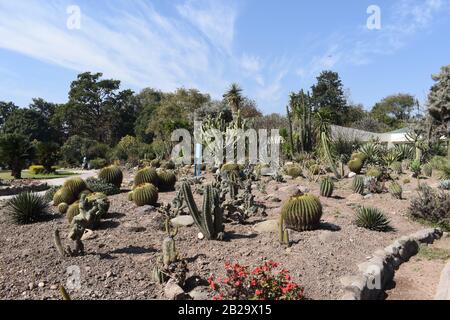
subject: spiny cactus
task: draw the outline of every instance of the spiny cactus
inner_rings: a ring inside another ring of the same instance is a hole
[[[390,221],[386,217],[379,209],[372,208],[361,207],[357,209],[357,213],[355,223],[359,227],[360,227],[375,231],[388,231],[392,229],[390,225]]]
[[[352,189],[355,193],[362,194],[364,193],[364,178],[361,176],[356,176],[353,178],[352,185]]]
[[[61,214],[65,214],[67,211],[69,207],[69,205],[68,204],[63,202],[64,203],[60,203],[58,206],[58,210]]]
[[[237,196],[239,192],[240,180],[239,173],[236,171],[231,171],[226,175],[225,182],[227,183],[228,187],[229,194],[231,199],[236,199]]]
[[[302,170],[300,166],[298,165],[289,165],[285,167],[284,170],[286,174],[287,175],[293,178],[296,178],[302,175]]]
[[[329,146],[329,140],[326,132],[322,132],[321,135],[321,139],[322,145],[325,155],[326,158],[333,173],[337,179],[341,179],[341,177],[338,171],[334,160],[331,154],[331,152]]]
[[[170,220],[166,219],[165,227],[166,227],[167,236],[163,241],[162,245],[163,261],[164,266],[167,267],[172,263],[176,262],[178,259],[178,254],[176,248],[175,241],[174,239],[178,232],[178,228],[177,227],[172,231],[171,229]]]
[[[225,163],[227,164],[223,164],[220,170],[222,171],[220,172],[235,171],[240,171],[241,168],[239,164],[233,163]]]
[[[158,179],[158,187],[160,191],[171,191],[175,190],[176,176],[173,171],[169,170],[159,170],[157,171]]]
[[[85,195],[87,196],[93,193],[94,192],[89,189],[84,189],[86,190],[81,191],[78,196],[77,199],[77,200],[81,199],[82,196]]]
[[[283,205],[281,213],[284,223],[287,228],[299,231],[313,230],[318,228],[320,224],[320,220],[322,215],[322,206],[318,198],[311,194],[305,194],[298,196],[292,197]]]
[[[281,214],[278,222],[279,232],[279,241],[281,244],[289,246],[290,244],[289,236],[289,232],[288,229],[285,228],[283,216]]]
[[[392,182],[389,187],[389,191],[394,198],[398,199],[402,199],[402,187],[396,182]]]
[[[128,201],[133,201],[133,191],[129,191],[131,192],[128,192],[128,197],[127,195]]]
[[[102,193],[92,193],[88,195],[83,194],[81,198],[85,197],[87,206],[92,207],[94,203],[103,203],[102,210],[102,215],[98,218],[103,218],[107,215],[109,208],[110,204],[108,199],[106,195]],[[69,223],[70,224],[75,216],[80,215],[80,201],[76,201],[67,208],[66,217]],[[95,228],[99,221],[92,221],[91,228]]]
[[[184,182],[181,187],[183,198],[196,224],[207,240],[223,240],[224,233],[223,216],[224,212],[220,205],[219,192],[211,185],[207,185],[203,195],[203,206],[202,211],[199,210],[194,200],[189,182]]]
[[[57,206],[58,205],[61,203],[65,203],[69,204],[73,203],[76,199],[76,197],[71,191],[66,188],[62,187],[54,194],[53,199],[53,205]]]
[[[148,183],[155,185],[155,186],[158,185],[158,177],[157,173],[155,169],[150,167],[146,167],[138,171],[134,179],[134,186],[136,187],[143,184]]]
[[[151,159],[150,165],[154,168],[159,168],[161,165],[161,160],[159,159],[153,159],[152,161]]]
[[[100,170],[98,177],[99,179],[111,184],[115,185],[118,188],[120,188],[123,180],[123,174],[119,167],[114,165],[111,165]]]
[[[380,169],[376,167],[369,167],[366,172],[366,176],[375,178],[375,179],[379,180],[382,175],[382,173]]]
[[[433,169],[431,165],[431,164],[428,163],[422,166],[422,168],[423,174],[427,177],[432,177]]]
[[[164,162],[161,164],[161,168],[168,170],[174,170],[176,167],[175,163],[171,160]]]
[[[137,206],[152,205],[156,204],[158,200],[158,190],[154,185],[149,183],[145,183],[136,187],[133,191],[133,195],[132,197],[134,202]]]
[[[66,218],[69,224],[70,224],[75,216],[79,214],[79,201],[75,201],[77,202],[72,203],[68,208],[66,212]]]
[[[85,181],[81,178],[79,177],[75,177],[69,179],[64,182],[63,187],[64,188],[70,191],[74,197],[77,197],[79,193],[87,188]]]
[[[320,195],[326,197],[331,197],[334,190],[334,183],[331,179],[327,177],[322,180],[320,184]]]
[[[48,204],[42,197],[35,193],[29,192],[24,192],[15,196],[7,201],[7,212],[13,221],[17,224],[27,224],[32,223],[38,221],[45,215]]]
[[[356,173],[356,174],[360,173],[362,168],[363,168],[363,160],[362,160],[359,158],[355,158],[351,160],[347,164],[350,171]]]
[[[393,162],[390,166],[391,170],[397,174],[401,174],[403,172],[402,167],[402,166],[401,162],[397,161],[395,162]]]

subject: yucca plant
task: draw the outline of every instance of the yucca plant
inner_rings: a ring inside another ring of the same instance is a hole
[[[8,213],[12,219],[16,224],[27,224],[38,221],[45,215],[48,204],[44,199],[44,198],[35,193],[28,192],[24,192],[17,195],[10,199],[7,203]]]
[[[378,162],[381,154],[381,148],[380,144],[373,142],[368,142],[360,147],[359,152],[363,154],[365,157],[365,161],[370,164],[374,164]]]
[[[356,215],[355,224],[359,227],[375,231],[383,232],[392,230],[389,219],[379,210],[375,208],[365,207],[361,207],[357,209]]]

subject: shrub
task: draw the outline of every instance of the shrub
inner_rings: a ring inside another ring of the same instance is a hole
[[[31,174],[36,175],[44,174],[45,170],[44,166],[40,165],[31,165],[28,169]]]
[[[441,227],[446,230],[450,230],[450,195],[442,191],[436,191],[427,185],[425,184],[420,184],[418,194],[418,196],[412,199],[409,208],[409,214],[412,218],[432,223]]]
[[[433,169],[442,171],[444,167],[449,166],[450,166],[450,160],[445,157],[441,156],[434,156],[429,162]]]
[[[119,194],[120,190],[116,185],[106,182],[102,180],[91,177],[86,180],[86,184],[88,189],[93,192],[98,193],[102,193],[108,196],[111,195]]]
[[[8,213],[13,220],[17,224],[26,224],[38,221],[42,218],[46,211],[48,204],[44,199],[44,198],[34,193],[28,192],[24,192],[19,194],[8,200],[7,205],[8,209]]]
[[[274,270],[278,267],[277,263],[271,261],[262,263],[262,265],[257,267],[250,271],[248,266],[244,266],[236,264],[225,263],[226,277],[224,280],[216,279],[212,276],[208,279],[209,286],[218,294],[212,298],[215,300],[302,300],[304,297],[304,288],[292,281],[288,271],[284,269],[276,273]]]
[[[97,158],[89,161],[89,165],[90,169],[101,169],[108,165],[108,163],[106,159],[101,158]]]
[[[392,227],[390,226],[390,222],[384,214],[380,210],[373,208],[361,207],[357,209],[357,214],[355,224],[359,227],[365,228],[370,230],[382,232],[392,230]]]
[[[442,172],[440,176],[440,179],[445,180],[449,180],[450,178],[450,164],[442,168]]]
[[[43,166],[44,169],[42,173],[50,173],[54,172],[53,167],[57,162],[59,158],[59,154],[60,148],[58,144],[53,142],[32,141],[35,149],[36,161]]]
[[[87,153],[89,149],[97,144],[98,142],[92,139],[84,138],[75,134],[74,136],[69,137],[62,147],[60,151],[62,158],[66,164],[77,166],[81,165],[84,155],[88,158],[92,159],[91,155]],[[98,155],[94,156],[98,158]]]

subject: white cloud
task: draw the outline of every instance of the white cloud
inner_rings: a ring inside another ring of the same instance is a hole
[[[256,73],[260,71],[262,67],[261,60],[259,57],[253,55],[243,54],[241,58],[240,64],[244,70],[250,73]]]

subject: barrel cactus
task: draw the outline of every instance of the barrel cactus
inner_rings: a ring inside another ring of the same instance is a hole
[[[73,203],[76,199],[76,197],[71,191],[66,188],[62,187],[54,194],[53,199],[53,205],[57,206],[62,203],[66,203],[69,204]]]
[[[128,201],[133,201],[133,191],[129,191],[131,192],[128,192]]]
[[[376,178],[374,179],[379,180],[381,178],[382,174],[381,170],[379,168],[375,167],[369,167],[366,172],[366,176]]]
[[[158,185],[158,177],[157,173],[155,169],[150,167],[146,167],[138,171],[134,179],[134,187],[147,183],[155,185]]]
[[[112,184],[116,186],[118,188],[120,188],[123,180],[123,174],[121,170],[118,166],[112,165],[111,165],[100,170],[98,177],[99,179]]]
[[[299,231],[316,230],[320,225],[320,221],[322,214],[322,206],[318,198],[311,194],[303,194],[305,195],[296,196],[292,197],[283,205],[281,213],[284,223],[287,228]]]
[[[363,160],[360,159],[360,158],[357,158],[350,160],[347,165],[350,171],[356,173],[356,174],[360,173],[360,172],[363,167]]]
[[[362,194],[364,193],[364,178],[361,176],[355,176],[352,182],[352,189],[355,193]]]
[[[331,179],[327,177],[322,180],[320,184],[320,195],[326,197],[331,197],[334,190],[334,183]]]
[[[77,202],[72,203],[68,208],[66,212],[66,217],[69,224],[70,224],[75,216],[79,214],[79,201],[75,201]]]
[[[302,175],[302,170],[300,166],[298,165],[289,165],[284,168],[285,173],[289,176],[293,178],[296,178]]]
[[[64,182],[63,187],[64,188],[70,191],[74,197],[77,197],[81,191],[87,189],[86,183],[85,182],[82,178],[78,177],[74,177],[69,179]]]
[[[431,165],[431,164],[428,163],[422,166],[422,170],[423,174],[427,177],[432,177],[433,169]]]
[[[389,187],[389,191],[394,198],[398,199],[402,199],[402,187],[396,182],[392,182]]]
[[[158,200],[158,190],[154,185],[149,183],[145,183],[136,187],[133,191],[133,193],[132,197],[134,202],[137,206],[152,205],[156,204]]]
[[[170,160],[168,161],[167,161],[161,164],[161,168],[169,170],[174,170],[176,167],[175,163],[171,160]]]
[[[176,176],[173,171],[169,170],[160,170],[157,172],[158,178],[158,187],[160,191],[171,191],[175,190]]]
[[[69,207],[69,205],[68,204],[63,202],[64,203],[60,203],[58,206],[58,210],[61,214],[65,214],[67,211]]]
[[[402,167],[402,163],[398,161],[394,162],[393,162],[390,167],[393,172],[397,174],[399,174],[403,173]]]
[[[159,159],[153,159],[152,161],[151,159],[150,165],[154,168],[159,168],[161,165],[161,160]]]

